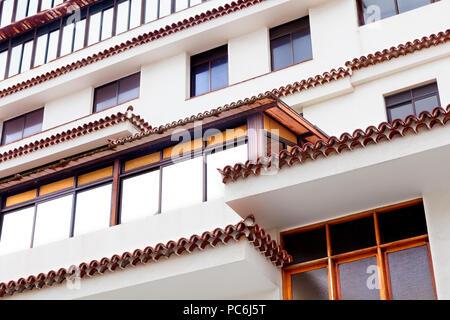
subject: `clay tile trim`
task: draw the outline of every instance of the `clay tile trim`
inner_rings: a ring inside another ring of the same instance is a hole
[[[168,258],[173,255],[178,256],[187,253],[191,253],[197,250],[203,250],[209,247],[213,248],[221,243],[225,245],[232,241],[237,242],[244,238],[248,241],[273,264],[278,267],[282,267],[292,261],[292,257],[284,250],[261,228],[255,222],[254,216],[251,215],[235,225],[229,225],[223,229],[217,229],[212,232],[205,232],[201,236],[195,235],[191,236],[189,240],[182,238],[177,241],[170,241],[166,244],[158,244],[153,248],[148,246],[143,250],[136,249],[133,253],[125,252],[120,255],[114,255],[110,258],[104,258],[81,263],[78,268],[74,267],[67,269],[62,268],[57,271],[51,270],[46,274],[42,273],[36,276],[31,276],[6,283],[0,283],[0,297],[11,295],[36,288],[42,288],[45,286],[51,286],[55,283],[61,283],[67,280],[71,280],[78,273],[80,278],[91,277],[104,274],[108,272],[113,272],[118,268],[123,269],[140,264],[145,264],[149,262],[156,262],[162,257]]]
[[[228,165],[222,169],[218,169],[223,178],[223,183],[227,183],[252,176],[259,176],[262,170],[267,170],[273,167],[280,169],[293,166],[295,164],[301,164],[308,160],[316,160],[320,158],[326,158],[333,153],[339,154],[346,150],[351,151],[360,147],[364,148],[371,144],[377,144],[384,141],[389,141],[396,137],[403,137],[409,134],[417,134],[422,131],[429,130],[438,126],[445,126],[450,119],[450,105],[445,109],[438,107],[431,112],[423,111],[419,116],[410,115],[404,120],[396,119],[391,123],[383,122],[378,127],[370,126],[366,130],[356,129],[352,135],[348,133],[343,133],[340,138],[332,137],[325,141],[321,140],[315,144],[307,143],[302,147],[296,146],[291,149],[291,151],[281,150],[278,155],[272,154],[268,157],[261,157],[254,161],[250,160],[244,163],[238,163],[234,165]]]
[[[133,107],[130,105],[125,113],[119,112],[94,121],[89,122],[79,126],[50,136],[24,145],[4,152],[0,154],[0,163],[4,163],[4,162],[27,154],[45,148],[82,136],[123,122],[128,121],[141,131],[146,131],[151,130],[151,126],[139,116],[132,113]]]

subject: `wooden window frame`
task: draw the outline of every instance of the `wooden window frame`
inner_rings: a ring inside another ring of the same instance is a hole
[[[217,89],[212,90],[211,85],[212,81],[211,72],[211,63],[217,60],[222,58],[227,57],[227,71],[228,83],[229,81],[229,72],[228,49],[228,43],[219,47],[200,53],[190,57],[190,66],[191,70],[190,85],[190,97],[194,97],[202,95],[212,91],[219,90]],[[195,83],[195,79],[193,69],[197,66],[208,63],[208,72],[209,84],[208,91],[197,95],[194,94]]]
[[[384,97],[386,108],[386,112],[388,121],[391,122],[394,120],[391,115],[390,110],[402,104],[410,102],[412,105],[413,111],[413,115],[418,116],[415,105],[416,101],[425,98],[436,96],[438,101],[438,107],[441,103],[439,92],[439,89],[436,81],[434,81],[423,85],[416,86],[412,88],[405,90],[400,91],[394,94],[391,94]],[[427,86],[431,85],[435,83],[436,87],[435,91],[431,91],[426,93],[419,96],[414,96],[414,92]],[[396,95],[401,93],[409,93],[408,99],[401,100],[394,103],[387,103],[389,98]]]
[[[356,4],[358,17],[359,26],[367,25],[366,24],[364,20],[364,10],[362,4],[362,0],[356,0]],[[399,11],[398,2],[398,0],[388,0],[390,1],[394,1],[396,13],[394,14],[397,15],[401,14],[404,12],[400,13]],[[431,2],[428,4],[427,5],[435,3],[441,1],[439,0],[428,0]],[[416,9],[424,6],[419,6],[421,7],[414,8]],[[382,0],[385,1],[387,0]],[[379,19],[382,20],[384,19]]]
[[[270,29],[269,32],[270,52],[271,58],[271,71],[277,71],[288,67],[294,65],[308,61],[313,59],[308,59],[303,61],[297,62],[294,61],[293,33],[303,30],[308,29],[311,36],[310,20],[308,15],[304,17],[300,18],[281,25],[275,27]],[[283,37],[289,35],[290,39],[291,64],[282,68],[274,69],[273,41]]]
[[[303,262],[293,265],[289,265],[283,268],[282,272],[283,292],[283,298],[287,300],[291,300],[292,296],[291,275],[320,268],[327,267],[328,274],[329,296],[329,300],[338,300],[342,299],[339,278],[339,264],[363,259],[376,256],[378,269],[378,276],[380,283],[380,300],[392,300],[392,294],[387,257],[387,253],[394,252],[425,245],[427,246],[431,279],[434,291],[434,299],[438,299],[431,254],[429,245],[428,234],[408,238],[388,243],[381,243],[380,232],[378,222],[378,215],[387,212],[409,207],[423,203],[423,199],[416,199],[405,202],[352,215],[286,231],[280,233],[280,243],[284,249],[284,236],[305,232],[326,227],[327,256],[316,260]],[[333,256],[330,232],[330,225],[339,224],[371,216],[374,218],[374,227],[376,239],[376,246],[356,250],[335,255]]]
[[[24,132],[26,127],[26,122],[27,116],[35,112],[41,111],[43,116],[44,114],[44,108],[40,108],[35,110],[7,120],[3,122],[2,129],[2,133],[0,141],[0,146],[5,145],[5,140],[4,142],[5,136],[6,124],[11,121],[18,120],[16,119],[24,118],[24,124],[22,127],[22,136],[21,138],[14,141],[9,142],[8,144],[11,143],[18,141],[25,138],[24,136]],[[42,117],[41,124],[42,126],[43,120],[43,119]]]

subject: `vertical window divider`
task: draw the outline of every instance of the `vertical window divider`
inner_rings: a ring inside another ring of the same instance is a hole
[[[85,32],[83,44],[83,47],[86,47],[88,44],[88,40],[90,24],[90,7],[87,7],[86,12]]]
[[[63,25],[63,18],[60,18],[60,25],[59,30],[58,41],[56,57],[60,57],[62,44]],[[50,32],[48,37],[49,39],[50,42]]]
[[[9,70],[11,59],[12,43],[12,39],[10,38],[8,42],[8,49],[6,65],[5,70],[5,74],[4,79],[7,79],[9,74]]]
[[[328,222],[325,226],[326,234],[327,251],[328,265],[327,272],[328,270],[328,276],[329,294],[330,300],[337,300],[338,298],[337,291],[337,283],[336,279],[337,275],[336,264],[331,258],[332,254],[331,245],[331,238],[329,225]]]
[[[38,0],[37,12],[40,12],[41,11],[42,1],[43,0]]]
[[[35,28],[34,33],[33,39],[33,43],[32,54],[30,64],[30,69],[34,67],[35,57],[36,53],[37,39],[37,28]]]
[[[34,242],[35,230],[37,218],[37,205],[35,202],[34,206],[34,210],[33,219],[31,235],[30,248],[33,248],[34,246]]]
[[[129,4],[128,7],[128,13],[127,30],[131,29],[130,28],[131,22],[131,18],[132,4],[132,0],[127,0]],[[142,11],[142,6],[141,8],[141,13]],[[117,9],[116,10],[117,12]]]
[[[202,141],[202,145],[203,168],[203,202],[206,202],[207,200],[207,156],[205,151],[206,147],[206,142],[203,138]]]
[[[11,18],[11,23],[16,21],[17,7],[17,1],[19,0],[14,0],[14,2]]]
[[[113,7],[113,14],[112,29],[111,34],[112,32],[112,36],[114,36],[116,35],[116,31],[117,17],[118,5],[117,0],[114,0]],[[103,17],[103,12],[105,11],[102,11],[102,15]],[[102,20],[103,22],[103,18],[102,16]],[[128,1],[130,0],[126,0]]]
[[[76,188],[73,192],[72,205],[71,217],[69,234],[69,238],[73,238],[74,236],[75,219],[77,200],[77,193]],[[78,177],[75,178],[78,179]]]
[[[141,25],[145,23],[145,18],[146,6],[146,2],[145,0],[141,0],[141,8],[140,25]]]
[[[430,267],[430,272],[433,285],[434,296],[437,301],[438,298],[436,284],[435,278],[434,271],[433,263],[431,257],[431,253],[430,244],[428,240],[426,244],[427,247],[428,259]],[[1,219],[0,222],[1,224]]]
[[[162,208],[162,188],[163,170],[162,166],[159,166],[159,191],[158,208],[158,214],[161,214]],[[163,159],[163,150],[161,150],[160,153],[160,159]]]
[[[110,226],[113,226],[118,224],[119,220],[119,204],[121,191],[120,188],[120,175],[121,163],[119,158],[114,161],[113,170],[112,195],[111,211],[110,222]]]
[[[387,287],[386,274],[385,266],[386,266],[385,262],[385,258],[382,250],[380,246],[381,244],[381,239],[379,227],[378,216],[376,212],[374,210],[373,215],[376,241],[377,249],[377,260],[378,270],[379,274],[378,274],[380,286],[380,290],[381,300],[387,300],[389,299]]]

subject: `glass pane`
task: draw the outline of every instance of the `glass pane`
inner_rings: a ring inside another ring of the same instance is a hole
[[[365,24],[371,23],[388,17],[396,15],[395,0],[361,0],[361,4],[363,9],[364,19]]]
[[[376,245],[375,231],[374,226],[374,220],[372,216],[335,225],[330,225],[331,246],[333,255],[370,247]]]
[[[145,23],[155,20],[158,18],[158,1],[160,0],[146,0],[145,7]]]
[[[273,70],[277,70],[283,68],[292,64],[292,60],[291,43],[290,34],[282,37],[275,39],[271,41],[272,58],[273,64]]]
[[[283,236],[284,247],[289,254],[291,254],[293,259],[292,264],[315,260],[321,258],[327,257],[327,253],[326,234],[325,228],[320,228],[313,230],[294,234],[290,234]]]
[[[12,17],[13,8],[14,4],[14,0],[3,0],[3,5],[1,15],[1,24],[0,26],[3,27],[11,23]]]
[[[44,10],[51,8],[52,8],[52,0],[41,0],[41,11]]]
[[[298,63],[307,60],[312,59],[312,50],[311,37],[309,28],[308,28],[292,34],[293,40],[294,59],[294,63]]]
[[[62,41],[61,46],[61,52],[60,56],[62,56],[72,52],[73,35],[74,29],[74,25],[75,24],[71,23],[69,25],[65,25],[63,29]]]
[[[28,9],[27,16],[30,16],[36,14],[37,12],[39,0],[29,0],[29,7]]]
[[[120,3],[119,3],[117,7],[117,17],[116,34],[118,34],[127,30],[128,30],[128,26],[129,6],[129,1],[125,1]]]
[[[7,57],[8,52],[7,50],[0,53],[0,80],[3,79],[4,79],[6,67]]]
[[[415,9],[426,5],[431,3],[431,0],[398,0],[398,5],[399,13],[401,13]]]
[[[159,17],[163,17],[168,15],[171,14],[171,1],[173,0],[158,0],[160,1],[159,8]]]
[[[163,168],[162,181],[162,212],[200,203],[202,202],[203,196],[203,157],[198,157],[193,159],[177,163]]]
[[[224,193],[224,185],[222,182],[222,178],[220,174],[217,170],[218,168],[223,169],[227,165],[241,162],[245,163],[248,159],[247,143],[242,145],[208,155],[206,159],[207,159],[207,199],[211,200],[223,197]]]
[[[292,286],[292,296],[293,300],[329,300],[328,285],[328,279],[327,268],[323,268],[296,274],[291,276]]]
[[[423,205],[418,205],[384,213],[378,213],[378,219],[381,239],[382,243],[386,243],[427,234],[426,220]]]
[[[426,98],[416,100],[414,103],[416,111],[416,115],[420,115],[420,113],[424,111],[429,111],[430,113],[434,109],[439,106],[438,96],[431,96]]]
[[[70,227],[72,212],[72,203],[73,195],[68,195],[52,200],[38,204],[37,209],[35,231],[33,245],[35,247],[60,240],[69,238],[70,232]]]
[[[202,3],[202,0],[190,0],[190,6],[192,6]]]
[[[430,84],[416,88],[412,89],[412,96],[415,98],[419,98],[425,95],[427,95],[433,93],[437,94],[438,93],[438,89],[437,84],[436,82]]]
[[[192,74],[193,80],[192,87],[193,85],[192,92],[192,96],[196,96],[210,91],[209,86],[209,63],[205,63],[200,65],[199,65],[192,68]]]
[[[211,62],[211,90],[214,90],[225,87],[228,85],[228,57],[222,57]]]
[[[411,102],[408,103],[399,105],[388,109],[389,122],[394,120],[397,119],[405,120],[405,118],[409,115],[413,115],[414,113],[413,109],[412,104]]]
[[[379,300],[380,296],[378,272],[377,261],[376,256],[364,259],[350,262],[339,265],[339,276],[341,291],[341,298],[344,300]]]
[[[99,41],[100,32],[101,18],[101,11],[90,16],[89,26],[88,45],[90,45]]]
[[[24,132],[23,136],[26,137],[37,133],[41,131],[42,127],[43,117],[43,113],[44,109],[41,109],[30,113],[26,115],[25,120]]]
[[[388,260],[392,294],[392,299],[411,300],[419,299],[428,300],[434,299],[434,291],[430,269],[430,267],[427,246],[422,246],[395,252],[387,254]]]
[[[44,64],[45,60],[47,45],[48,34],[43,34],[37,38],[36,49],[34,64],[34,66],[38,66]]]
[[[20,71],[20,67],[22,54],[23,44],[20,44],[13,47],[12,46],[11,55],[9,70],[9,76],[17,75]]]
[[[20,73],[26,71],[30,69],[32,56],[33,44],[33,40],[26,42],[24,45],[23,55],[22,60]]]
[[[157,170],[123,180],[122,185],[121,217],[121,223],[125,223],[134,220],[139,219],[153,215],[158,212],[159,202],[159,189],[160,171]]]
[[[176,5],[175,10],[178,11],[179,11],[188,7],[188,0],[176,0]]]
[[[139,97],[140,81],[140,73],[137,73],[120,80],[119,83],[119,93],[118,102],[119,104]]]
[[[85,30],[86,24],[86,19],[84,19],[77,22],[76,21],[75,27],[75,31],[74,46],[73,50],[75,51],[80,49],[85,46],[84,45]]]
[[[117,104],[117,82],[113,82],[113,83],[107,85],[96,89],[95,94],[94,111],[97,112],[105,109],[115,105]]]
[[[76,236],[87,233],[108,228],[110,224],[111,210],[112,184],[110,184],[77,193],[76,200],[76,207],[74,229],[74,236]]]
[[[1,255],[24,249],[30,248],[31,244],[32,232],[34,216],[34,206],[27,208],[12,212],[4,215],[0,236],[0,255]]]
[[[101,39],[102,40],[106,39],[112,36],[112,29],[114,8],[109,8],[111,9],[104,10],[103,13]]]
[[[46,62],[52,61],[52,60],[56,59],[57,54],[57,50],[59,37],[59,30],[55,30],[49,34],[49,39],[47,57]]]
[[[3,135],[2,140],[2,144],[5,144],[22,139],[23,135],[24,119],[24,117],[20,117],[13,120],[10,120],[4,123]]]
[[[131,4],[130,21],[130,28],[133,28],[139,26],[141,23],[141,14],[142,4],[142,0],[131,0]]]
[[[27,16],[27,12],[28,0],[19,0],[17,1],[16,12],[15,21],[18,21],[26,17]]]

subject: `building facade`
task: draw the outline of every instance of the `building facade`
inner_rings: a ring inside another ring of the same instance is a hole
[[[450,92],[450,32],[448,24],[449,0],[63,0],[2,0],[0,6],[0,298],[11,299],[450,299],[450,208],[450,173],[445,163],[450,157]]]

